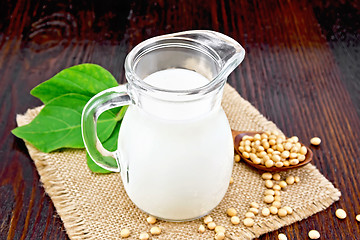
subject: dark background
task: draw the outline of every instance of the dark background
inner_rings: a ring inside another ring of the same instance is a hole
[[[302,221],[281,229],[290,239],[307,239],[308,230],[317,229],[324,239],[360,239],[360,223],[355,221],[355,215],[360,213],[360,150],[359,146],[360,122],[360,54],[359,1],[352,1],[232,0],[226,1],[216,0],[196,1],[186,0],[114,1],[16,1],[1,0],[0,8],[0,239],[67,239],[63,225],[50,199],[45,193],[39,181],[39,176],[22,140],[15,138],[9,131],[16,127],[15,117],[17,113],[23,113],[29,108],[37,107],[42,103],[29,94],[31,89],[66,67],[85,62],[97,63],[108,69],[120,83],[125,82],[123,64],[128,51],[141,41],[153,36],[190,29],[209,29],[221,32],[232,37],[243,45],[247,53],[244,62],[230,75],[228,82],[267,117],[274,122],[289,136],[296,135],[306,143],[312,136],[319,136],[323,141],[320,147],[314,149],[314,164],[342,193],[341,200],[324,211]],[[333,213],[338,208],[344,208],[349,216],[344,220],[338,220]],[[278,231],[264,235],[260,239],[275,239]]]

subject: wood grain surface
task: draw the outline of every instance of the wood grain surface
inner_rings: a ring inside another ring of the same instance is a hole
[[[360,131],[360,25],[359,21],[360,5],[359,1],[253,0],[207,0],[203,1],[181,0],[117,1],[49,1],[1,0],[0,8],[0,239],[68,239],[62,223],[51,201],[42,188],[39,176],[22,140],[15,138],[9,131],[16,127],[15,116],[42,103],[29,94],[31,89],[66,67],[85,62],[97,63],[108,69],[121,83],[125,82],[123,65],[127,52],[138,43],[152,36],[191,29],[211,29],[231,36],[245,47],[247,54],[243,63],[230,75],[228,82],[237,89],[240,94],[254,105],[267,117],[274,122],[288,135],[297,135],[304,142],[317,135],[322,139],[321,147],[312,147],[314,154],[313,164],[343,193],[341,199],[326,210],[302,221],[265,235],[259,239],[275,239],[279,232],[285,233],[289,239],[307,239],[308,230],[317,229],[321,234],[321,239],[360,239],[360,223],[355,221],[355,215],[360,213],[360,143],[358,135]],[[334,214],[337,207],[347,210],[348,216],[345,220],[338,220]]]

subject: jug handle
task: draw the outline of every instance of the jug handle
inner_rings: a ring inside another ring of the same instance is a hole
[[[105,149],[102,144],[98,138],[96,129],[98,117],[105,111],[114,108],[131,104],[131,99],[127,92],[127,84],[125,84],[105,90],[97,94],[88,101],[84,108],[82,112],[81,123],[81,127],[82,135],[85,147],[89,155],[94,162],[99,166],[107,170],[115,172],[120,172],[121,169],[119,159],[120,156],[117,153],[117,151],[111,152]],[[111,166],[110,162],[112,164],[114,158],[116,160],[117,166]]]

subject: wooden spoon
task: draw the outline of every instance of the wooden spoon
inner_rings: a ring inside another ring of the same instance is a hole
[[[248,164],[255,168],[270,172],[283,171],[290,169],[297,168],[305,165],[311,161],[313,157],[313,153],[307,146],[307,153],[305,156],[305,160],[296,165],[291,165],[287,167],[275,167],[268,168],[265,166],[261,164],[257,164],[253,163],[250,159],[245,158],[239,150],[239,145],[243,137],[247,135],[252,136],[253,136],[258,133],[258,134],[262,134],[264,132],[256,132],[246,131],[248,132],[232,130],[232,132],[234,143],[234,147],[237,154]],[[304,146],[302,143],[301,144]]]

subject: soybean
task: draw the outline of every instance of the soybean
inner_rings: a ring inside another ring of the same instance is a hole
[[[340,219],[345,219],[347,216],[346,212],[342,209],[337,209],[335,213],[336,216]]]
[[[272,207],[273,206],[279,209],[281,206],[281,202],[279,201],[275,201],[272,203]]]
[[[262,178],[265,180],[271,180],[273,176],[270,172],[266,172],[262,174]]]
[[[237,215],[237,210],[236,212],[235,208],[229,208],[226,213],[227,213],[227,215],[231,217]]]
[[[261,159],[257,157],[254,159],[253,158],[253,163],[259,165],[257,164],[261,164]]]
[[[270,160],[268,160],[265,162],[265,166],[268,168],[270,168],[274,166],[274,161]]]
[[[130,236],[130,230],[126,228],[125,228],[121,230],[120,235],[122,238],[126,238]]]
[[[287,240],[287,238],[285,234],[281,233],[279,234],[278,235],[278,240]]]
[[[279,186],[283,189],[287,187],[287,183],[284,181],[280,181],[279,184]]]
[[[248,218],[254,218],[255,216],[256,215],[252,212],[247,212],[246,214],[245,212],[245,217]]]
[[[263,208],[261,213],[263,213],[261,214],[265,217],[270,215],[270,211],[269,208]]]
[[[305,146],[301,146],[300,150],[300,154],[305,155],[307,154],[307,148]]]
[[[299,155],[298,158],[299,161],[301,162],[305,160],[306,159],[305,155]]]
[[[273,174],[272,178],[277,181],[281,179],[281,177],[279,173],[274,173],[276,174]]]
[[[268,188],[273,188],[274,184],[272,180],[265,180],[265,186]]]
[[[287,214],[291,215],[293,213],[293,209],[291,207],[287,206],[284,206],[286,207],[282,207],[287,211]]]
[[[216,225],[214,222],[209,222],[207,225],[207,227],[211,230],[215,229]]]
[[[320,233],[316,230],[313,230],[309,231],[308,235],[310,239],[319,239],[320,237]]]
[[[254,224],[255,223],[253,219],[251,218],[245,218],[243,221],[244,225],[248,227],[252,227]]]
[[[212,217],[210,216],[206,216],[204,219],[204,223],[207,224],[213,221]]]
[[[159,235],[161,233],[161,229],[160,228],[156,226],[157,227],[152,227],[150,230],[151,234],[154,235]]]
[[[295,165],[299,164],[299,160],[297,159],[292,159],[288,162],[290,162],[290,165]]]
[[[270,139],[269,142],[270,145],[272,146],[276,144],[276,140],[274,139]]]
[[[299,139],[297,136],[292,136],[291,138],[295,144],[296,143],[300,140]]]
[[[238,225],[240,222],[240,218],[236,216],[232,216],[234,217],[231,217],[231,223],[235,225]]]
[[[294,176],[289,176],[286,178],[286,182],[289,186],[290,185],[294,184],[295,180]]]
[[[214,230],[216,233],[223,232],[225,232],[225,230],[226,232],[225,227],[221,226],[216,226]]]
[[[250,203],[250,207],[257,208],[259,208],[259,204],[255,202],[251,202],[253,203]]]
[[[274,196],[270,195],[265,195],[264,200],[265,203],[270,203],[274,202]]]
[[[259,210],[256,208],[250,208],[249,211],[252,212],[256,215],[258,214]]]
[[[279,162],[281,159],[282,158],[278,155],[273,154],[272,158],[270,158],[272,159],[267,161],[271,161],[272,160],[274,162]]]
[[[272,207],[269,207],[270,213],[274,215],[276,215],[278,212],[278,208],[274,206],[270,206]]]
[[[284,150],[281,154],[281,158],[285,158],[283,159],[289,158],[290,154],[290,153],[287,149],[285,152]]]
[[[275,191],[271,189],[266,189],[264,193],[266,195],[275,195]]]
[[[310,142],[311,144],[316,146],[320,145],[321,141],[322,140],[318,137],[314,137],[312,138],[311,138]]]
[[[280,208],[278,211],[278,215],[279,217],[283,217],[287,216],[287,212],[284,208]]]
[[[155,217],[151,216],[150,216],[146,219],[149,224],[153,224],[157,222],[155,221],[157,221]]]
[[[149,239],[149,234],[145,232],[141,232],[143,233],[140,233],[139,238],[141,240],[145,240]]]
[[[221,240],[225,239],[225,233],[223,232],[219,232],[218,234],[217,232],[214,238],[216,240]]]
[[[275,163],[275,167],[278,167],[279,168],[284,166],[284,163],[280,161]]]
[[[278,151],[283,152],[284,150],[284,146],[282,144],[278,144],[277,143],[276,148]]]

